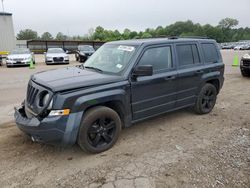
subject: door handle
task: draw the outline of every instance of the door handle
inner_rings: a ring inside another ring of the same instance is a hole
[[[172,80],[176,78],[176,76],[168,76],[164,78],[167,82],[167,80]]]
[[[202,70],[198,70],[194,73],[199,74],[203,74],[205,72]]]

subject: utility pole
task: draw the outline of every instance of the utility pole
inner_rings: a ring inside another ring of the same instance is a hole
[[[1,0],[2,2],[2,7],[4,13],[4,5],[3,0]]]

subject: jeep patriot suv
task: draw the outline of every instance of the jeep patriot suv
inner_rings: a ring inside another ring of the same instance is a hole
[[[38,142],[65,145],[72,145],[76,143],[84,150],[93,153],[102,152],[112,147],[117,140],[122,129],[143,120],[168,112],[192,106],[197,114],[207,114],[213,109],[224,80],[224,65],[216,41],[210,39],[180,38],[162,38],[160,39],[151,39],[120,41],[106,43],[83,65],[38,73],[32,76],[28,84],[26,98],[20,107],[15,109],[15,118],[17,126],[30,137],[33,141]]]

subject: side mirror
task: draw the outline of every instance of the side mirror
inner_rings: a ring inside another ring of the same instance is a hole
[[[134,77],[145,76],[152,76],[153,74],[153,66],[151,65],[140,65],[142,66],[137,66],[134,70],[133,75]]]
[[[67,50],[64,52],[67,54],[70,52]]]

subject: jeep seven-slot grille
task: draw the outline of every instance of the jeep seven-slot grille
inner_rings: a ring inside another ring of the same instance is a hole
[[[39,90],[30,85],[28,85],[27,94],[27,99],[26,99],[28,104],[31,105],[33,104],[37,95],[39,91]]]
[[[243,60],[243,65],[246,66],[250,66],[250,60]]]

